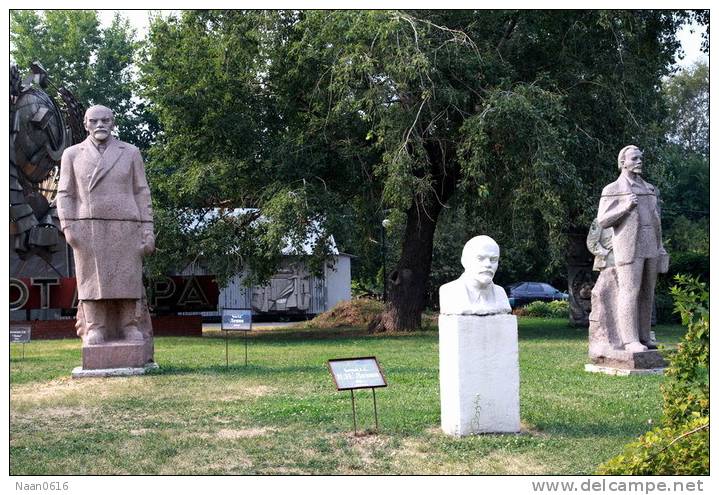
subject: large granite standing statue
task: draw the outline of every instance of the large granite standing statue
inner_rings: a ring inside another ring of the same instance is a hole
[[[69,148],[63,153],[57,199],[57,207],[62,230],[74,253],[78,291],[77,331],[83,342],[83,370],[142,369],[153,361],[153,345],[152,330],[142,282],[142,257],[155,249],[150,194],[140,153],[136,147],[116,139],[109,134],[114,127],[114,116],[110,109],[98,105],[87,109],[84,121],[88,136],[85,141]],[[77,369],[73,376],[83,375]]]
[[[513,316],[505,290],[492,282],[497,269],[500,251],[496,242],[488,236],[476,236],[464,245],[461,261],[465,271],[459,278],[440,287],[440,307],[439,328],[441,427],[445,433],[456,436],[497,432],[520,432],[519,406],[519,375],[517,319]]]
[[[659,194],[656,188],[642,179],[642,153],[636,146],[630,145],[620,150],[618,164],[621,174],[618,180],[606,186],[602,192],[597,217],[590,230],[587,242],[588,248],[595,256],[594,269],[601,272],[592,292],[592,311],[590,315],[589,346],[590,364],[585,368],[589,371],[646,370],[663,367],[664,362],[651,335],[651,320],[657,274],[668,271],[668,256],[662,245]]]

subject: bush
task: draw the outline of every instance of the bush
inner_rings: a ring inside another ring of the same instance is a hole
[[[675,301],[675,310],[681,317],[682,323],[689,329],[674,355],[666,372],[667,379],[662,388],[664,403],[663,410],[667,423],[673,426],[709,414],[709,326],[708,293],[704,285],[699,279],[679,275],[674,278],[678,284],[670,289]]]
[[[660,276],[657,283],[655,300],[657,312],[657,321],[660,323],[677,323],[681,320],[676,311],[673,310],[673,299],[671,289],[671,281],[675,280],[676,276],[682,274],[688,274],[695,277],[699,277],[703,281],[709,281],[709,253],[683,252],[670,252],[671,258],[668,274]]]
[[[708,454],[709,436],[709,417],[701,417],[689,422],[679,427],[661,427],[655,428],[644,434],[635,442],[628,444],[622,454],[613,458],[599,467],[597,475],[707,475],[709,471],[709,458]]]
[[[513,315],[522,316],[552,318],[569,318],[569,302],[557,300],[552,302],[535,301],[525,306],[517,308],[513,311]]]
[[[666,372],[666,380],[662,387],[663,399],[663,413],[662,424],[646,433],[625,448],[624,453],[606,462],[598,468],[598,474],[665,475],[709,475],[709,469],[709,327],[708,294],[705,284],[699,282],[699,277],[676,275],[676,285],[670,289],[675,301],[675,312],[679,314],[683,323],[687,328],[687,333],[675,352],[667,356],[670,362]]]

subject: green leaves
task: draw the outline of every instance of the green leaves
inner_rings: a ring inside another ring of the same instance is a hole
[[[664,401],[662,425],[646,433],[635,442],[626,447],[624,454],[616,457],[599,467],[598,474],[669,475],[705,475],[709,473],[709,318],[708,304],[709,295],[705,285],[696,278],[678,274],[675,278],[676,284],[671,290],[675,303],[675,311],[680,314],[687,331],[676,352],[668,356],[670,364],[665,373],[666,379],[662,387]]]
[[[709,412],[709,326],[708,293],[705,285],[696,278],[678,274],[675,278],[676,285],[669,290],[674,298],[675,312],[680,315],[683,325],[687,326],[687,332],[677,351],[672,357],[670,366],[666,372],[668,379],[663,386],[664,412],[668,423],[674,425],[690,419],[694,415],[707,416]]]
[[[649,143],[650,154],[662,135],[663,105],[656,89],[677,44],[673,34],[682,14],[666,11],[447,11],[339,11],[194,11],[153,21],[141,66],[142,89],[165,127],[148,163],[161,203],[168,205],[251,207],[270,209],[277,224],[265,232],[273,244],[281,231],[300,238],[300,213],[309,223],[319,218],[336,237],[342,250],[366,254],[356,265],[362,278],[373,279],[379,267],[376,242],[378,221],[388,213],[410,219],[409,211],[419,212],[420,231],[432,231],[442,206],[461,209],[454,217],[467,217],[448,226],[448,238],[481,231],[494,236],[504,248],[506,266],[514,273],[558,275],[564,260],[565,232],[584,229],[592,219],[601,188],[616,177],[615,153],[629,142]],[[418,256],[412,229],[397,228],[391,244],[404,246],[399,263],[425,278],[431,256]]]
[[[16,10],[11,12],[11,54],[22,71],[26,70],[32,61],[40,61],[48,71],[50,79],[56,86],[67,86],[84,106],[103,104],[114,111],[120,139],[127,141],[146,151],[158,130],[156,119],[148,110],[146,103],[138,100],[134,72],[135,54],[138,48],[134,30],[127,20],[116,14],[108,27],[101,27],[97,12],[93,10],[47,10],[41,12]]]

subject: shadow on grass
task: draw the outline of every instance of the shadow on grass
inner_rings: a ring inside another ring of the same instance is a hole
[[[217,365],[200,366],[180,365],[161,365],[159,369],[151,370],[147,373],[148,376],[187,375],[197,374],[210,375],[224,375],[228,376],[237,375],[265,377],[269,375],[276,374],[310,372],[314,372],[327,369],[324,364],[316,366],[291,366],[273,367],[261,366],[248,363],[247,367],[243,364]]]
[[[587,328],[575,327],[571,326],[566,319],[556,319],[521,317],[518,320],[518,331],[520,340],[555,340],[588,341],[588,333]]]
[[[408,332],[386,333],[378,333],[372,334],[363,329],[349,328],[341,330],[334,329],[330,330],[318,329],[295,331],[284,330],[261,332],[250,332],[246,336],[238,332],[228,334],[227,340],[234,345],[238,342],[244,342],[246,337],[249,342],[272,343],[282,344],[300,342],[310,345],[325,345],[333,341],[342,341],[352,339],[366,339],[371,340],[394,341],[409,338],[417,338],[437,341],[437,330],[424,330]],[[207,332],[201,337],[191,337],[195,339],[199,338],[210,341],[224,342],[226,337],[222,332]]]
[[[589,423],[586,420],[578,421],[551,420],[546,422],[540,422],[533,426],[535,430],[546,434],[557,435],[576,438],[595,437],[631,437],[638,436],[649,430],[652,426],[636,421],[609,422]]]
[[[226,337],[223,331],[207,331],[203,333],[203,338],[207,339],[222,340],[226,338],[231,341],[248,339],[252,341],[271,342],[291,342],[299,340],[307,341],[320,340],[330,340],[338,338],[346,338],[369,337],[371,336],[366,329],[351,327],[343,329],[311,329],[295,330],[283,329],[267,331],[257,331],[244,333],[240,332],[229,332]]]

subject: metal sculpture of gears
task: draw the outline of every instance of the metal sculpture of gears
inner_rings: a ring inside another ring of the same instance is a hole
[[[20,258],[25,259],[34,254],[48,261],[57,249],[58,233],[54,203],[59,175],[59,169],[62,153],[68,146],[82,141],[86,135],[81,123],[84,110],[81,105],[67,89],[54,87],[49,81],[47,71],[37,62],[33,62],[26,78],[22,81],[16,65],[10,67],[10,232],[14,239],[14,248]],[[46,90],[51,85],[63,102],[60,107]]]

